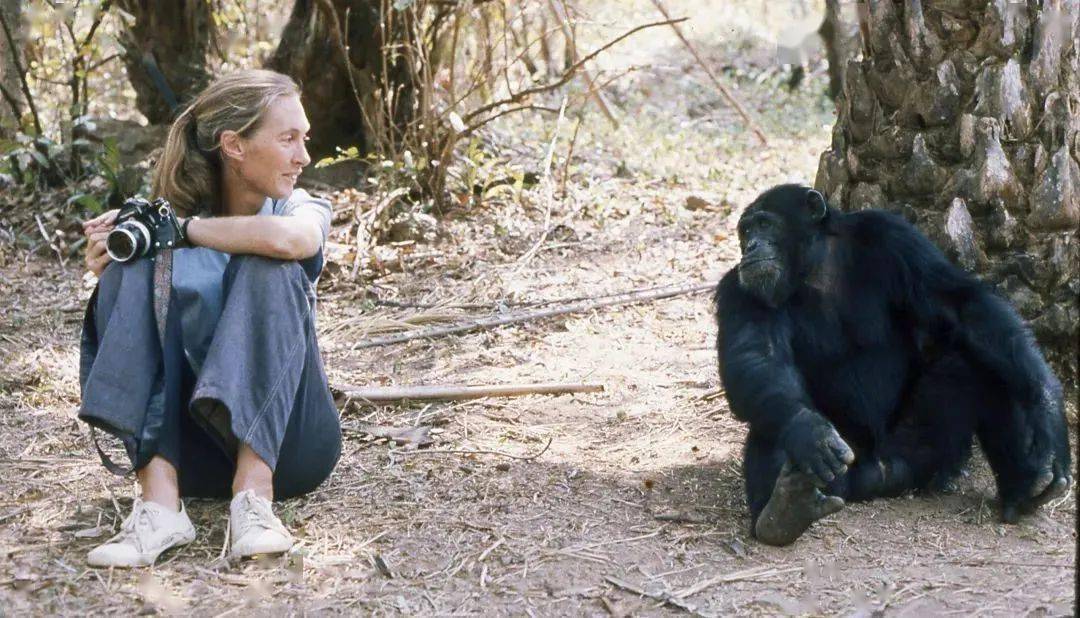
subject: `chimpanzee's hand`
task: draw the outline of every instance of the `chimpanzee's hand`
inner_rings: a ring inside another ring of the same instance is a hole
[[[799,470],[812,476],[819,487],[824,487],[836,477],[844,473],[849,465],[855,461],[854,453],[829,421],[818,413],[805,408],[791,419],[782,431],[780,441],[790,460]]]

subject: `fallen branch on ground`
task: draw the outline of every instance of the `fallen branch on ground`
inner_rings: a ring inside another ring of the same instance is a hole
[[[421,385],[380,387],[370,386],[330,385],[336,400],[340,396],[375,403],[395,402],[408,399],[414,401],[444,400],[455,401],[493,397],[514,397],[534,394],[553,395],[576,393],[603,392],[605,386],[595,383],[571,383],[567,384],[549,383],[534,384],[480,385]]]
[[[702,615],[695,606],[687,603],[683,600],[674,596],[667,592],[651,593],[638,586],[612,576],[605,576],[606,581],[614,586],[638,595],[644,597],[652,599],[698,616]]]
[[[536,312],[514,315],[507,315],[473,320],[454,325],[357,341],[350,350],[383,346],[425,338],[432,338],[536,320],[611,306],[656,300],[705,291],[714,289],[718,283],[714,281],[644,292],[634,291],[616,295],[602,301],[577,303],[563,307]]]
[[[410,455],[494,455],[522,461],[529,461],[537,459],[545,453],[551,446],[553,438],[549,438],[543,448],[535,454],[523,456],[516,455],[500,451],[488,450],[444,449],[412,450],[391,450],[391,454]]]

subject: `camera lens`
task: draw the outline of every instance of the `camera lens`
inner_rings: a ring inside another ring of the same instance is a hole
[[[120,224],[109,233],[106,239],[106,251],[112,259],[119,262],[125,262],[145,254],[150,244],[150,232],[145,226],[136,221],[127,221]]]

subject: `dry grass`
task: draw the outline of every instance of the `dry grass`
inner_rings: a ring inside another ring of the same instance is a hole
[[[733,215],[761,188],[793,176],[811,180],[833,120],[819,73],[795,95],[743,78],[737,91],[770,133],[771,148],[760,149],[674,40],[654,35],[621,59],[650,65],[611,86],[609,96],[624,111],[622,128],[614,131],[591,106],[586,110],[564,193],[543,204],[540,190],[443,219],[449,235],[424,260],[404,261],[363,289],[348,281],[350,263],[327,272],[320,297],[321,338],[331,382],[358,384],[557,381],[603,382],[604,394],[344,409],[344,457],[331,479],[315,493],[277,507],[302,542],[287,558],[237,564],[223,561],[225,503],[191,501],[199,540],[142,573],[87,569],[84,553],[114,530],[130,505],[133,484],[103,471],[73,413],[78,403],[76,339],[87,290],[74,272],[60,274],[50,258],[4,259],[0,275],[0,615],[164,612],[200,615],[329,613],[574,615],[703,614],[927,614],[1060,615],[1072,610],[1076,555],[1073,494],[1017,526],[1002,526],[993,512],[993,482],[980,460],[955,495],[916,497],[855,505],[819,524],[790,549],[763,547],[748,537],[738,455],[744,430],[715,395],[717,384],[708,297],[700,295],[576,315],[463,336],[369,350],[352,350],[357,339],[388,328],[485,313],[477,307],[717,278],[734,260]],[[436,449],[496,451],[521,456],[544,454],[528,462],[487,454],[412,454],[359,432],[362,423],[432,426]],[[521,118],[493,138],[521,161],[538,163],[551,136],[550,120]],[[711,59],[764,55],[761,42],[744,36],[711,46],[701,30],[691,31]],[[600,29],[615,10],[629,24],[649,2],[607,3],[592,16]],[[535,245],[547,214],[564,223],[524,265],[518,259]],[[438,306],[413,309],[366,304],[369,294]],[[707,208],[687,209],[690,195],[705,198]],[[701,3],[671,3],[674,12],[686,12]]]

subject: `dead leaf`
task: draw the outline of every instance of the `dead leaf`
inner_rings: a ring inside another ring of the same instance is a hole
[[[101,526],[95,526],[95,527],[79,530],[73,533],[76,538],[97,538],[103,535],[107,530]]]
[[[686,198],[685,205],[686,209],[693,211],[710,209],[711,205],[710,202],[698,196],[691,195]]]

